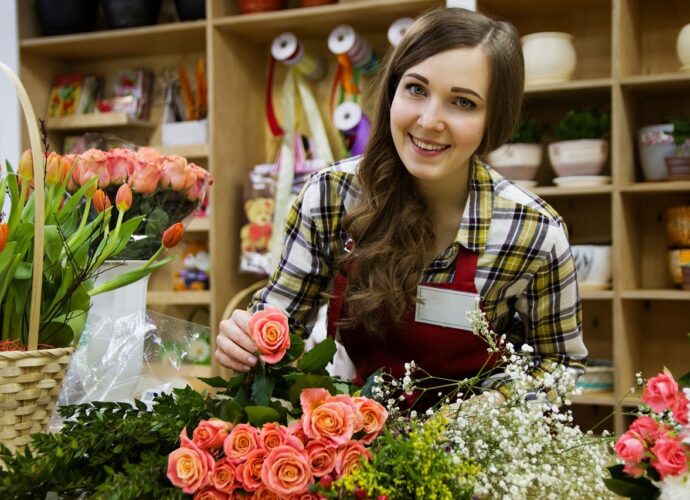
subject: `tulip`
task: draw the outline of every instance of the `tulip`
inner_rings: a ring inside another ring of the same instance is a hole
[[[165,230],[162,237],[162,244],[166,249],[170,249],[176,247],[180,242],[184,234],[184,227],[182,223],[175,223]]]
[[[45,181],[47,185],[56,186],[62,184],[70,169],[70,164],[58,154],[54,152],[51,152],[47,159],[46,174]]]
[[[8,237],[9,229],[9,227],[7,223],[0,223],[0,251],[1,253],[4,249],[6,245]]]
[[[31,150],[26,149],[22,154],[19,161],[18,168],[17,172],[21,181],[31,181],[33,178],[33,160]]]
[[[111,207],[111,203],[109,198],[103,190],[98,189],[94,195],[93,200],[94,206],[97,212],[100,213],[107,209]]]
[[[116,196],[116,205],[117,209],[121,212],[126,212],[131,207],[132,203],[132,190],[128,184],[122,184],[118,190]]]

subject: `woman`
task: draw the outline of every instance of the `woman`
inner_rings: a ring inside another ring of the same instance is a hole
[[[359,382],[381,367],[401,376],[404,363],[413,360],[433,375],[457,379],[475,373],[487,360],[486,345],[469,331],[464,316],[473,294],[480,294],[484,311],[496,332],[505,333],[516,344],[526,343],[533,346],[537,373],[551,372],[559,363],[579,371],[587,353],[580,332],[581,314],[574,267],[564,223],[558,214],[542,200],[505,180],[479,158],[509,140],[520,114],[524,81],[524,65],[518,36],[512,25],[461,9],[433,9],[419,18],[389,56],[379,75],[373,133],[364,156],[348,159],[314,175],[297,200],[289,216],[283,257],[268,286],[254,296],[252,311],[269,304],[282,308],[288,315],[294,332],[307,335],[326,291],[333,297],[329,305],[329,334],[341,340],[355,366]],[[256,362],[255,347],[247,333],[248,311],[237,311],[221,325],[215,359],[235,371],[246,371]],[[500,377],[490,381],[491,388],[510,395],[510,381]]]

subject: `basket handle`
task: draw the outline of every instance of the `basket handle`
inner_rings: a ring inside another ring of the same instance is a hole
[[[13,70],[0,61],[0,68],[13,83],[23,110],[28,129],[33,161],[34,199],[35,203],[34,214],[34,242],[32,288],[30,314],[28,351],[36,350],[38,345],[38,334],[40,322],[41,298],[43,271],[44,243],[45,204],[44,181],[44,156],[41,145],[40,135],[35,114],[26,90]]]

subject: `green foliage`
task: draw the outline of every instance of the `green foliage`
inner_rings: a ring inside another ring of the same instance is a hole
[[[660,496],[660,492],[658,488],[652,484],[650,480],[645,477],[635,478],[628,475],[623,471],[624,466],[621,463],[608,468],[612,478],[605,478],[604,481],[609,490],[618,495],[635,500],[655,500]]]
[[[534,119],[521,119],[514,132],[510,142],[515,144],[520,143],[525,143],[536,144],[540,143],[542,137],[547,128],[547,124],[543,124],[539,125]]]
[[[676,156],[690,156],[690,119],[677,118],[672,121],[673,125],[673,129],[671,133],[673,137],[674,142],[677,147]]]
[[[560,140],[596,139],[603,138],[610,130],[610,113],[606,111],[596,110],[579,110],[575,109],[567,112],[563,119],[558,123],[556,131],[556,137]]]

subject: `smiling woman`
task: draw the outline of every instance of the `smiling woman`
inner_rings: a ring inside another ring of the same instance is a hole
[[[519,38],[512,25],[465,9],[441,8],[422,14],[388,55],[377,78],[373,134],[363,156],[345,160],[314,175],[294,205],[288,219],[283,259],[266,287],[255,294],[252,311],[276,305],[286,312],[293,332],[309,335],[320,304],[329,298],[328,333],[343,344],[354,365],[357,384],[381,368],[401,378],[406,362],[412,361],[434,376],[456,379],[464,378],[493,363],[483,342],[467,328],[467,314],[478,298],[495,331],[507,334],[513,343],[531,345],[537,374],[545,375],[561,364],[580,372],[587,353],[580,332],[581,314],[573,263],[564,222],[548,204],[504,179],[483,161],[483,156],[510,139],[521,110],[525,68]],[[254,364],[256,347],[247,333],[248,311],[237,311],[221,325],[216,358],[223,365],[242,372]],[[513,394],[510,379],[498,375],[486,385],[507,395]]]

